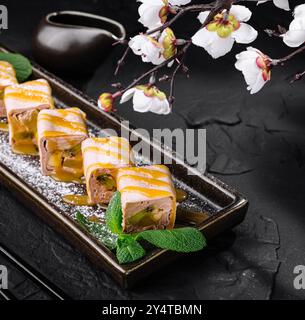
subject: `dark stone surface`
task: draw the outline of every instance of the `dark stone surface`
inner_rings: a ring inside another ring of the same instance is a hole
[[[153,276],[131,291],[123,291],[99,268],[91,263],[56,233],[25,208],[4,188],[0,188],[0,241],[25,260],[73,298],[122,299],[161,298],[176,299],[180,298],[217,299],[305,299],[305,292],[295,290],[293,286],[293,270],[296,265],[305,264],[305,217],[304,213],[305,167],[305,141],[304,80],[289,86],[287,77],[305,68],[303,55],[273,71],[273,81],[257,95],[249,96],[242,75],[234,69],[234,55],[244,47],[237,45],[231,54],[214,62],[200,48],[192,48],[187,63],[190,68],[191,79],[187,80],[184,75],[178,75],[176,89],[176,104],[173,114],[166,116],[134,113],[128,104],[118,106],[118,112],[137,126],[151,129],[156,127],[185,128],[207,128],[208,169],[247,196],[250,201],[250,208],[245,222],[232,231],[220,236],[203,252],[192,255],[178,263],[165,268],[163,272]],[[30,39],[33,30],[42,15],[53,10],[74,9],[103,14],[116,19],[126,25],[130,34],[138,31],[136,4],[129,1],[55,1],[48,0],[43,2],[31,0],[24,2],[9,0],[7,4],[9,11],[9,30],[1,32],[1,42],[31,57]],[[138,58],[132,56],[117,79],[112,75],[116,62],[123,50],[118,47],[101,65],[94,75],[86,77],[64,78],[96,99],[99,93],[110,89],[109,83],[117,81],[127,83],[148,66],[140,63]],[[251,24],[261,29],[279,24],[287,26],[290,14],[279,10],[271,11],[271,3],[253,8],[260,13]],[[10,272],[10,289],[21,298],[46,298],[42,292],[35,292],[36,288],[12,268]],[[278,39],[270,39],[262,33],[254,45],[276,59],[290,52]],[[179,22],[177,28],[183,34],[189,34],[197,23],[190,21],[186,28]],[[0,264],[6,262],[0,255]]]

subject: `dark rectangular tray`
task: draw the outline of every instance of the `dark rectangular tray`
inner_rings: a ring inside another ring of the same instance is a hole
[[[53,195],[51,178],[40,175],[38,162],[36,158],[10,154],[7,144],[7,139],[0,132],[0,183],[11,189],[21,202],[30,208],[45,221],[59,232],[95,262],[113,276],[122,287],[130,287],[150,273],[159,269],[181,255],[167,250],[156,249],[149,251],[147,256],[138,262],[124,265],[118,264],[114,253],[82,229],[74,219],[75,208],[63,204],[56,188]],[[199,229],[209,239],[238,224],[244,219],[248,206],[248,201],[239,193],[214,177],[208,174],[187,175],[188,165],[180,161],[176,162],[171,152],[158,143],[148,141],[143,138],[144,142],[152,149],[156,148],[174,159],[169,167],[174,177],[176,184],[187,192],[189,197],[185,204],[178,206],[178,226],[192,225]],[[118,115],[106,113],[99,110],[95,101],[45,70],[34,63],[32,79],[43,78],[50,83],[57,106],[62,107],[72,106],[81,108],[86,114],[93,133],[97,133],[106,128],[119,131],[122,120]],[[57,189],[74,188],[68,185],[66,186],[60,183]],[[39,182],[34,182],[33,174],[39,175]],[[8,51],[4,47],[0,47],[0,51]],[[95,209],[90,208],[88,212],[92,213]],[[131,132],[133,128],[126,129]],[[42,186],[47,186],[47,191]]]

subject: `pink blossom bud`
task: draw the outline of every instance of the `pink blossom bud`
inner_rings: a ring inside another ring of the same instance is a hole
[[[100,108],[104,111],[109,112],[113,110],[114,102],[114,98],[112,94],[110,93],[103,93],[99,96],[98,100],[98,104],[99,108]]]

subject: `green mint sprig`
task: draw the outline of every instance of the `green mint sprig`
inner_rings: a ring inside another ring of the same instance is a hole
[[[20,54],[14,53],[10,53],[0,52],[0,60],[6,61],[10,63],[14,68],[16,72],[16,77],[19,82],[23,82],[27,80],[32,73],[32,66],[30,62],[27,58]]]
[[[117,240],[115,246],[116,252],[116,256],[120,264],[130,263],[140,259],[146,255],[145,249],[142,246],[139,241],[146,241],[159,248],[185,253],[198,251],[203,249],[206,245],[206,239],[199,230],[189,227],[173,229],[174,230],[148,230],[132,234],[125,234],[122,230],[122,219],[121,196],[119,191],[114,193],[106,212],[106,224],[110,231],[117,235]],[[78,212],[76,216],[78,222],[89,231],[89,232],[97,237],[99,235],[99,231],[104,231],[104,225],[97,223],[91,223],[88,219]],[[107,245],[103,240],[102,242]]]

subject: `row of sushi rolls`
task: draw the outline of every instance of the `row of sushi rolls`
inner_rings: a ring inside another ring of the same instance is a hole
[[[0,116],[3,122],[7,117],[10,145],[12,152],[22,155],[39,155],[42,175],[49,176],[59,181],[68,182],[85,182],[87,193],[86,197],[88,205],[108,204],[115,191],[120,191],[123,218],[122,223],[123,231],[127,233],[151,229],[170,229],[174,227],[176,215],[176,192],[169,169],[163,165],[155,165],[136,167],[134,163],[134,156],[129,142],[124,138],[115,136],[103,137],[89,137],[86,122],[86,114],[77,107],[62,109],[55,108],[50,85],[45,79],[30,80],[19,85],[13,65],[5,61],[0,61]]]

